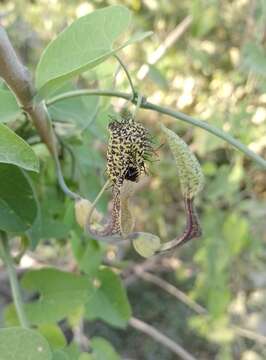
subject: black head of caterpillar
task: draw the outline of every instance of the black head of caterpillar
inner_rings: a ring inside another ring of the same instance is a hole
[[[107,173],[113,185],[122,186],[124,180],[127,180],[137,182],[142,172],[145,172],[145,161],[150,159],[154,152],[149,132],[143,125],[135,121],[130,113],[124,111],[120,116],[120,122],[117,117],[112,117],[108,127],[110,134],[107,153]]]

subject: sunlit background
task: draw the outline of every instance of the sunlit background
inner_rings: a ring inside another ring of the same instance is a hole
[[[199,159],[206,178],[205,188],[197,201],[203,232],[203,237],[192,241],[160,262],[150,271],[171,283],[207,310],[210,316],[204,316],[148,281],[138,278],[128,281],[128,292],[134,315],[153,325],[192,352],[198,359],[243,360],[261,360],[266,358],[266,221],[266,174],[256,164],[226,143],[203,130],[148,110],[139,110],[138,117],[150,130],[158,147],[158,160],[149,165],[149,176],[142,181],[133,204],[137,229],[157,234],[165,241],[182,232],[185,219],[177,173],[174,162],[157,125],[162,121],[185,140]],[[143,0],[122,1],[0,0],[0,22],[7,30],[13,44],[23,62],[33,71],[46,44],[75,19],[101,7],[114,4],[124,4],[134,12],[131,32],[152,30],[154,34],[140,43],[128,47],[120,53],[139,91],[155,103],[171,107],[208,122],[230,133],[258,154],[266,158],[266,2],[251,0]],[[53,110],[56,131],[75,155],[74,174],[71,179],[71,158],[67,152],[64,171],[70,185],[92,200],[104,183],[105,175],[108,114],[121,108],[126,102],[119,99],[83,99],[80,104],[76,103],[63,110],[55,106]],[[70,270],[75,269],[75,262],[69,250],[74,239],[66,221],[69,202],[65,201],[57,188],[53,166],[45,147],[36,140],[36,134],[29,131],[25,136],[43,161],[39,191],[44,212],[47,216],[46,236],[40,243],[36,252],[28,253],[22,258],[22,267],[37,266],[48,263]],[[132,329],[115,330],[100,322],[87,322],[84,331],[88,335],[102,335],[110,340],[123,359],[167,360],[176,359],[167,349]],[[77,78],[76,85],[83,88],[112,88],[117,64],[113,59]],[[111,248],[107,259],[143,261],[131,248]],[[123,91],[131,90],[121,70],[116,77],[115,89]],[[0,299],[3,304],[10,300],[5,285],[0,288]],[[107,194],[101,204],[102,211],[106,206]]]

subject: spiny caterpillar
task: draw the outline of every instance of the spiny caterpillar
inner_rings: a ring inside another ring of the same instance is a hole
[[[137,182],[141,173],[146,172],[145,165],[145,161],[149,159],[154,152],[148,130],[144,128],[141,124],[136,122],[128,111],[124,110],[121,114],[121,122],[117,118],[111,117],[112,121],[110,122],[108,127],[110,135],[107,153],[107,174],[111,181],[114,187],[120,188],[125,180]]]

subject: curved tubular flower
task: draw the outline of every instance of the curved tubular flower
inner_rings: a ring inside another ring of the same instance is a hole
[[[198,161],[185,142],[169,129],[162,125],[161,127],[175,159],[180,181],[182,194],[184,198],[186,217],[186,227],[182,235],[171,241],[161,244],[158,236],[152,234],[140,232],[133,232],[134,222],[130,209],[129,202],[136,189],[135,185],[138,181],[140,176],[145,170],[145,161],[149,159],[155,152],[151,144],[150,136],[147,130],[140,124],[135,121],[131,114],[127,113],[123,113],[121,117],[112,118],[108,128],[110,132],[110,136],[107,153],[107,172],[109,179],[102,189],[91,207],[86,224],[86,230],[90,235],[99,240],[110,241],[131,240],[136,250],[144,257],[174,249],[192,239],[201,236],[201,230],[199,221],[194,204],[194,198],[203,189],[204,178]],[[109,219],[104,226],[97,228],[93,228],[91,222],[92,217],[95,206],[104,191],[111,182],[112,189],[112,210]]]
[[[204,181],[204,177],[199,163],[195,156],[191,151],[186,143],[176,134],[161,124],[161,128],[165,135],[175,160],[180,181],[181,189],[184,198],[186,217],[186,227],[182,235],[173,240],[164,243],[157,252],[162,252],[170,250],[185,243],[192,238],[196,238],[201,236],[201,230],[199,221],[195,206],[194,205],[194,197],[203,189]]]

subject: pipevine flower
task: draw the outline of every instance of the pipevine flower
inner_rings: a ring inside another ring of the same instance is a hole
[[[151,160],[155,152],[149,131],[142,125],[135,121],[134,117],[127,111],[123,111],[121,114],[111,118],[108,128],[110,134],[107,152],[107,175],[112,188],[112,210],[110,219],[106,226],[101,230],[92,230],[90,226],[88,228],[90,234],[99,239],[121,239],[126,238],[132,240],[135,248],[142,256],[149,256],[157,252],[162,252],[170,250],[186,242],[190,239],[201,236],[201,230],[196,210],[194,204],[194,198],[202,189],[204,180],[202,172],[198,161],[185,142],[170,130],[162,125],[162,130],[166,137],[168,143],[175,159],[185,205],[187,224],[183,234],[175,239],[162,244],[160,242],[160,238],[152,234],[141,232],[132,232],[134,225],[134,221],[131,214],[129,200],[135,191],[134,186],[138,181],[141,175],[146,172],[146,168],[145,163]]]

